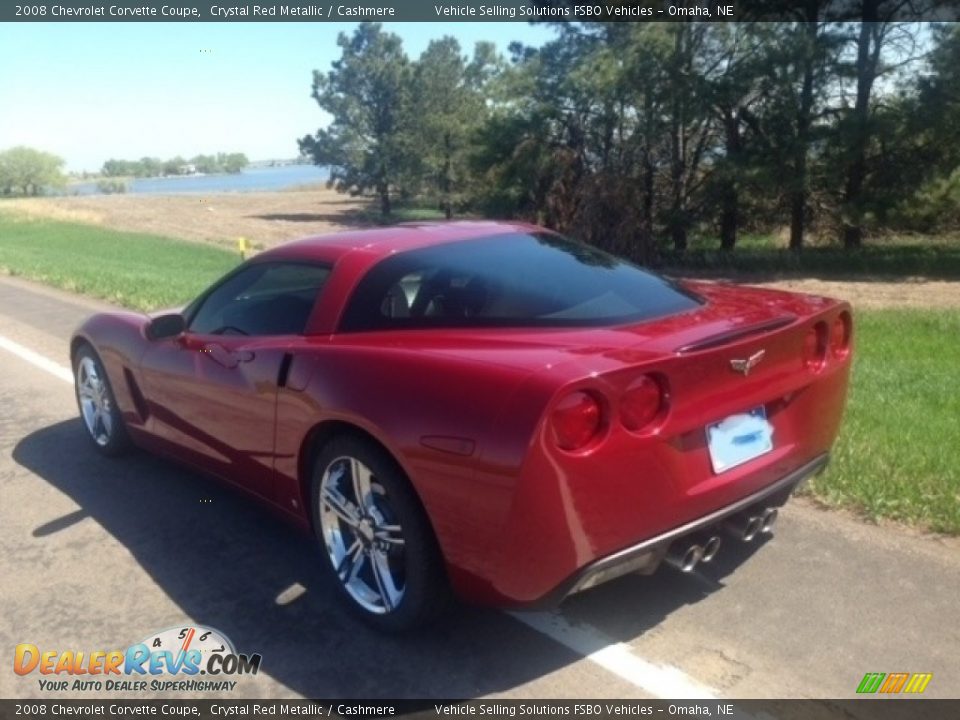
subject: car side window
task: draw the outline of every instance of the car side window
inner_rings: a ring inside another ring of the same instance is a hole
[[[193,333],[256,336],[300,334],[304,331],[318,294],[330,273],[329,267],[303,263],[279,263],[255,263],[230,276],[205,297],[190,319],[189,331]]]

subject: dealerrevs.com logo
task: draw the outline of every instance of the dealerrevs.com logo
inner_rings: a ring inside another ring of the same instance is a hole
[[[138,691],[232,691],[238,683],[233,677],[258,674],[262,658],[260,654],[237,653],[232,642],[222,633],[214,629],[196,626],[172,628],[153,634],[123,650],[96,650],[92,651],[44,649],[30,643],[17,644],[14,654],[14,672],[21,676],[39,675],[38,684],[42,691],[101,691],[115,692]]]

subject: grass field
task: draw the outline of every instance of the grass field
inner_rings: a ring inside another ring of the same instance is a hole
[[[960,311],[913,310],[880,310],[859,313],[856,318],[856,352],[849,404],[830,468],[811,485],[815,495],[829,504],[851,506],[874,518],[884,517],[917,524],[950,534],[960,534],[960,393],[957,388],[960,365]]]
[[[364,209],[355,213],[355,218],[366,224],[375,225],[388,225],[405,222],[433,221],[446,219],[444,213],[434,208],[425,207],[414,205],[410,206],[402,204],[398,204],[393,208],[390,216],[386,218],[382,216],[377,208],[371,205]],[[454,219],[465,219],[462,215]]]
[[[676,273],[691,272],[808,275],[839,278],[880,276],[896,277],[919,276],[934,279],[960,279],[960,243],[930,242],[925,244],[893,243],[872,244],[855,251],[848,251],[840,247],[809,247],[797,252],[763,243],[762,238],[747,236],[734,252],[723,252],[715,248],[692,247],[682,256],[665,250],[660,260],[661,268]]]
[[[77,223],[24,218],[8,213],[0,213],[0,271],[102,299],[137,310],[147,310],[179,304],[193,297],[212,281],[239,262],[239,255],[217,247],[154,235],[113,230]]]
[[[861,310],[856,317],[856,359],[848,409],[830,468],[810,486],[816,497],[829,504],[855,508],[870,517],[895,519],[954,534],[960,534],[960,396],[957,379],[960,373],[960,310]],[[0,270],[142,310],[182,304],[239,261],[238,255],[213,246],[75,223],[25,218],[0,212]]]

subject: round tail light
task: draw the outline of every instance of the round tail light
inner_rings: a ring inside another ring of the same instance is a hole
[[[550,422],[557,446],[566,451],[575,451],[584,447],[601,431],[602,419],[601,407],[597,399],[585,392],[576,391],[564,397],[551,411]]]
[[[814,327],[810,329],[804,339],[803,352],[803,358],[805,366],[809,369],[815,371],[819,371],[823,366],[825,360],[827,347],[827,329],[825,323],[817,323]]]
[[[846,357],[849,353],[851,330],[851,322],[848,313],[841,313],[834,321],[831,327],[830,338],[830,346],[831,352],[834,357],[841,358]]]
[[[659,383],[649,375],[643,375],[628,388],[620,399],[620,419],[625,428],[634,432],[642,431],[660,415],[665,403],[664,393]]]

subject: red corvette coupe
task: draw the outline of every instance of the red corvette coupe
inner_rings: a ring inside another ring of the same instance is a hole
[[[71,348],[80,416],[95,448],[111,456],[134,444],[223,477],[315,533],[324,565],[349,605],[384,630],[410,627],[434,615],[451,588],[470,601],[513,606],[546,604],[628,572],[652,573],[664,560],[686,571],[714,557],[725,535],[747,542],[771,529],[778,509],[801,482],[824,467],[843,413],[851,360],[852,321],[849,305],[825,298],[717,284],[669,281],[602,252],[534,226],[483,221],[411,225],[309,238],[272,249],[239,266],[178,313],[148,317],[131,313],[98,314],[74,335]]]

